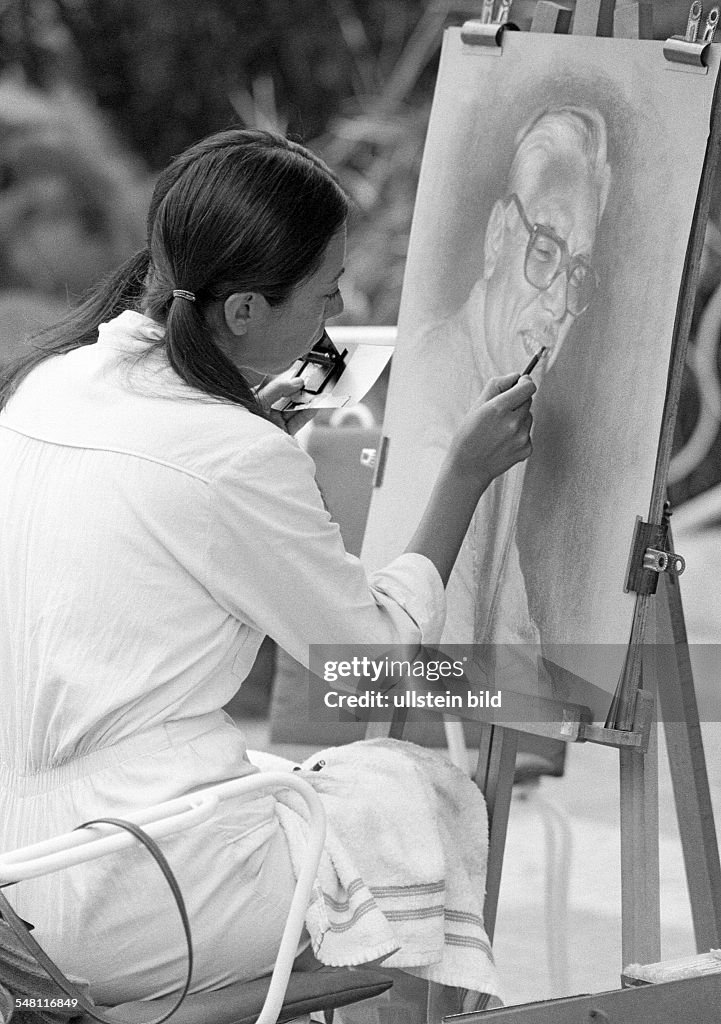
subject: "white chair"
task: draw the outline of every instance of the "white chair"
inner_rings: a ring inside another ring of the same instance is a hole
[[[188,996],[172,1019],[175,1024],[273,1024],[277,1022],[308,1021],[311,1011],[322,1011],[330,1021],[333,1009],[376,995],[391,987],[387,976],[368,970],[330,969],[292,972],[304,922],[305,914],[320,861],[325,834],[325,814],[321,803],[311,785],[289,772],[264,772],[224,782],[128,815],[126,819],[155,840],[209,819],[222,800],[246,799],[265,789],[292,789],[304,800],[308,813],[308,838],[307,847],[278,951],[276,963],[270,979],[236,984],[215,992]],[[72,831],[0,856],[0,886],[50,873],[129,848],[139,840],[115,826],[103,824]],[[174,1005],[174,997],[128,1003],[110,1008],[98,1008],[103,1015],[118,1021],[141,1022],[154,1019]],[[92,1018],[86,1014],[81,1024],[90,1024]]]

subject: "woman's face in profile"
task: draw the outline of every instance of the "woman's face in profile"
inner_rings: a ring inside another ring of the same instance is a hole
[[[265,374],[276,374],[284,371],[297,359],[306,354],[322,336],[327,320],[340,314],[344,308],[339,283],[344,267],[346,240],[345,226],[329,241],[320,264],[312,274],[296,286],[286,301],[273,307],[261,296],[254,296],[255,308],[247,320],[244,331],[234,339],[232,352],[228,353],[239,368],[252,370]],[[232,295],[231,300],[239,298]]]

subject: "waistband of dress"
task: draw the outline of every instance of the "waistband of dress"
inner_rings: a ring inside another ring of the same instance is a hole
[[[229,716],[224,711],[214,711],[192,718],[167,722],[143,730],[110,743],[77,753],[48,765],[21,769],[4,761],[0,754],[0,780],[4,777],[20,795],[27,796],[70,784],[76,780],[141,756],[152,755],[187,743],[210,731],[225,727],[236,728]]]

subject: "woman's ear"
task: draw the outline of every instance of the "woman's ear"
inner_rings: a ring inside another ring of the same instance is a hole
[[[492,209],[487,225],[484,243],[484,280],[489,280],[493,274],[503,245],[503,239],[505,228],[505,206],[501,200],[497,200]]]
[[[223,311],[226,326],[234,336],[239,337],[246,335],[251,326],[258,326],[266,317],[270,307],[265,297],[258,293],[252,292],[238,292],[230,295],[223,304]]]

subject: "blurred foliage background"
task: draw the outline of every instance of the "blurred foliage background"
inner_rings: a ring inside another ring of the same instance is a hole
[[[28,284],[60,299],[76,294],[142,239],[142,212],[152,174],[187,145],[210,132],[238,123],[278,129],[313,146],[335,167],[355,202],[345,287],[348,322],[393,323],[396,318],[415,187],[443,27],[479,12],[481,3],[422,2],[415,0],[172,0],[7,0],[0,4],[0,56],[4,87],[0,107],[3,153],[0,187],[11,235],[25,235],[31,220],[34,249],[7,256],[2,272],[5,284]],[[50,185],[52,159],[58,159],[58,173]],[[73,238],[69,222],[78,221],[79,237]]]
[[[480,0],[101,0],[0,0],[0,362],[21,349],[26,333],[55,316],[113,266],[143,244],[145,210],[154,174],[175,154],[202,136],[235,123],[269,127],[288,133],[311,146],[335,168],[354,202],[344,283],[345,323],[384,324],[396,322],[418,173],[444,27],[480,15]],[[673,488],[675,503],[721,479],[718,443]],[[654,0],[654,36],[660,39],[685,28],[688,4],[683,0]],[[699,374],[689,369],[679,420],[678,447],[693,434],[700,417]],[[721,278],[721,233],[710,235],[699,292],[699,314]],[[528,29],[536,0],[515,0],[510,17]],[[717,344],[710,361],[718,365]]]

